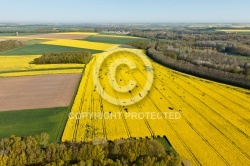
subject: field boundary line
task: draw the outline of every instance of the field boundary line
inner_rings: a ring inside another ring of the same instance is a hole
[[[60,142],[63,134],[64,132],[64,130],[68,120],[68,115],[70,112],[72,108],[77,95],[78,90],[80,86],[81,82],[83,78],[83,76],[85,73],[85,71],[86,65],[84,65],[81,76],[79,80],[73,96],[70,104],[68,107],[67,111],[66,111],[64,116],[62,120],[57,134],[56,141],[56,142]]]

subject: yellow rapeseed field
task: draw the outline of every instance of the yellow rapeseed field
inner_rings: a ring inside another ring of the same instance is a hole
[[[54,70],[46,70],[30,71],[14,72],[6,73],[2,73],[1,72],[0,77],[9,77],[26,76],[32,76],[39,75],[56,74],[69,74],[82,73],[82,69],[62,69],[58,70],[52,69]]]
[[[235,32],[244,33],[242,32],[249,33],[250,31],[250,30],[238,29],[223,29],[219,30],[216,31],[218,31],[232,33],[237,33]]]
[[[43,44],[55,45],[64,46],[80,48],[96,50],[102,50],[100,51],[106,50],[112,47],[116,46],[118,45],[113,44],[101,43],[95,42],[91,42],[80,40],[61,39],[56,39],[58,40],[49,41],[40,43]]]
[[[30,55],[28,56],[0,56],[0,77],[17,76],[35,75],[46,74],[53,74],[72,73],[81,73],[84,66],[84,64],[48,64],[42,65],[30,64],[34,59],[40,57],[40,55]]]
[[[250,91],[243,89],[210,81],[184,74],[164,67],[152,61],[154,76],[153,84],[146,97],[141,101],[128,106],[111,104],[100,96],[96,89],[96,85],[93,79],[94,72],[96,68],[96,62],[104,53],[95,55],[91,62],[87,65],[75,100],[61,141],[113,140],[132,137],[136,138],[166,136],[173,147],[182,157],[188,159],[195,165],[243,165],[250,162],[250,146],[249,142],[250,130],[249,125],[250,113]],[[111,53],[102,65],[99,78],[101,85],[108,94],[118,99],[125,99],[129,98],[132,100],[139,94],[148,80],[147,76],[147,72],[152,70],[143,64],[140,58],[125,49],[120,49],[120,51]],[[109,68],[112,63],[122,61],[122,57],[133,61],[137,68],[130,70],[127,65],[119,65],[116,72],[116,80],[109,81],[109,77],[111,74]],[[110,83],[116,81],[121,87],[126,85],[132,80],[136,81],[136,87],[132,90],[127,89],[127,92],[116,92]],[[128,115],[131,113],[144,114],[148,112],[158,114],[157,118],[153,117],[147,118],[136,118]],[[92,116],[97,114],[110,116],[101,118]],[[170,116],[171,113],[180,117]]]

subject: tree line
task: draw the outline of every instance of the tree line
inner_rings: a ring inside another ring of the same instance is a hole
[[[4,41],[0,41],[0,52],[9,50],[21,47],[22,47],[26,44],[22,41],[14,40],[6,40]]]
[[[163,146],[157,141],[153,139],[143,139],[137,140],[133,139],[110,141],[105,141],[82,143],[71,142],[61,143],[48,143],[49,137],[47,133],[42,133],[39,135],[24,137],[11,136],[0,140],[0,166],[14,166],[18,165],[35,166],[57,166],[70,165],[74,166],[97,165],[121,166],[124,165],[157,165],[161,166],[172,165],[180,165],[180,158],[172,148],[165,150]]]
[[[144,43],[139,43],[136,41],[128,44],[137,48],[145,48],[145,44],[147,44],[146,49],[145,49],[148,56],[160,63],[166,66],[171,68],[185,73],[212,80],[224,83],[242,87],[246,88],[250,88],[250,63],[239,58],[221,53],[213,49],[207,49],[193,48],[189,46],[184,45],[180,42],[175,42],[161,41],[156,39],[156,40],[146,43],[144,40]],[[136,46],[141,45],[142,46]]]
[[[84,51],[80,52],[70,52],[52,53],[48,53],[44,54],[40,57],[39,58],[35,58],[31,63],[36,64],[64,64],[73,63],[82,64],[86,64],[91,60],[92,56],[90,52],[88,51]]]

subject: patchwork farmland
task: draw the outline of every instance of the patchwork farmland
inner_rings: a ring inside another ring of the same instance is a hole
[[[47,132],[50,136],[50,141],[55,142],[60,141],[67,118],[68,111],[71,107],[70,102],[74,96],[73,92],[77,91],[77,86],[75,84],[84,70],[86,64],[46,64],[38,65],[31,63],[35,58],[39,58],[43,53],[64,52],[85,51],[89,51],[93,54],[103,52],[99,49],[90,49],[90,46],[85,44],[83,49],[78,47],[80,46],[68,47],[69,46],[43,44],[43,42],[54,41],[64,39],[70,42],[75,40],[68,40],[69,38],[80,39],[86,38],[91,36],[100,35],[96,33],[68,32],[67,33],[47,34],[22,34],[19,36],[8,36],[9,34],[4,34],[0,36],[0,41],[11,40],[19,40],[25,42],[25,46],[18,48],[0,52],[0,85],[1,107],[0,117],[1,121],[0,130],[0,138],[8,137],[14,133],[19,136],[29,136],[29,134],[39,134],[42,132]],[[110,48],[114,46],[113,44],[104,43],[105,48]],[[79,39],[74,41],[82,43]],[[19,94],[15,94],[18,90]],[[98,43],[97,44],[102,45],[102,43]]]
[[[181,157],[191,161],[195,165],[229,165],[250,163],[249,142],[250,131],[249,126],[250,99],[249,90],[239,88],[206,80],[188,75],[169,69],[151,61],[153,68],[144,65],[141,60],[136,54],[146,55],[140,50],[134,49],[118,49],[119,45],[134,40],[141,40],[137,38],[128,38],[120,36],[102,35],[95,33],[60,33],[62,34],[29,35],[19,39],[30,41],[30,45],[0,53],[0,77],[14,77],[12,78],[0,78],[1,94],[9,94],[5,91],[13,89],[10,96],[15,96],[15,88],[5,88],[11,85],[11,80],[21,80],[20,87],[27,87],[18,91],[25,93],[23,100],[27,97],[28,90],[35,91],[34,95],[52,101],[54,100],[47,98],[48,94],[40,94],[51,91],[65,91],[63,85],[71,80],[62,75],[66,73],[79,73],[71,76],[75,78],[65,104],[50,105],[45,99],[39,106],[36,102],[27,100],[21,109],[20,104],[14,105],[8,101],[15,100],[2,95],[0,101],[2,117],[10,117],[12,113],[20,116],[21,111],[30,115],[31,109],[38,108],[38,110],[32,110],[45,119],[52,120],[49,127],[40,128],[34,132],[45,131],[54,126],[58,130],[63,130],[61,141],[74,141],[78,142],[87,141],[113,140],[130,138],[161,137],[165,136],[175,150],[179,153]],[[93,57],[89,64],[37,65],[29,63],[35,58],[39,57],[42,53],[72,51],[80,51],[87,50],[93,52]],[[147,72],[153,72],[154,76],[151,87],[147,92],[147,96],[139,102],[128,106],[120,104],[116,105],[112,104],[101,97],[92,78],[95,74],[97,60],[106,54],[112,55],[102,64],[99,77],[100,81],[106,92],[117,99],[126,99],[135,97],[140,98],[140,93],[147,80]],[[116,82],[121,86],[125,86],[132,80],[137,81],[134,90],[127,89],[125,93],[117,92],[111,87],[109,77],[109,66],[115,61],[121,63],[123,58],[129,59],[135,63],[137,68],[132,70],[125,65],[118,66]],[[83,118],[69,118],[64,129],[64,119],[69,109],[72,116],[82,113],[114,114],[118,112],[121,118],[100,119],[87,116]],[[27,86],[25,79],[33,79],[33,77],[20,77],[21,76],[44,75],[39,77],[49,77],[53,78],[60,77],[62,86],[56,86],[54,81],[34,81],[34,88],[40,87],[40,92]],[[6,118],[0,130],[7,130],[20,131],[25,128],[23,119],[18,119],[15,129],[10,128],[11,121]],[[141,119],[124,116],[130,113],[146,113],[148,112],[159,114],[160,118],[156,119],[145,118]],[[70,102],[79,74],[84,72],[72,106],[71,108]],[[177,119],[166,117],[167,113],[172,113],[182,116]],[[59,138],[61,133],[53,134],[52,142]],[[23,137],[28,133],[17,132]],[[47,113],[43,117],[41,110]],[[10,110],[24,109],[16,112]],[[49,130],[49,134],[57,131]],[[49,110],[53,117],[50,119]],[[0,136],[9,136],[8,133]],[[61,97],[60,93],[55,96]],[[31,40],[41,40],[36,42]],[[54,74],[49,76],[44,74]],[[45,90],[41,86],[46,86]]]

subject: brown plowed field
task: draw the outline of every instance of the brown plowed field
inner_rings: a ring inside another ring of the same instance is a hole
[[[79,80],[81,76],[80,74],[61,74],[57,75],[48,75],[36,76],[18,77],[4,78],[0,78],[0,111],[19,110],[25,109],[44,108],[56,107],[67,106],[70,104],[72,98],[76,87]]]
[[[85,34],[61,34],[49,33],[51,34],[46,34],[30,35],[26,37],[37,38],[46,38],[51,39],[49,38],[54,39],[83,39],[91,35]]]

